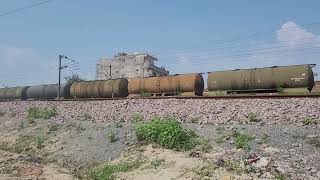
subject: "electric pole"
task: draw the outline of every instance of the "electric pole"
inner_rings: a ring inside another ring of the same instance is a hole
[[[61,93],[60,94],[61,88],[61,70],[66,68],[70,67],[70,65],[66,65],[62,66],[62,59],[66,59],[71,61],[71,62],[75,64],[76,63],[75,60],[70,59],[66,56],[62,55],[59,55],[59,66],[58,68],[59,72],[58,87],[57,99],[60,99]]]
[[[57,99],[60,99],[60,95],[61,83],[61,69],[62,71],[61,62],[63,57],[64,59],[64,56],[63,55],[59,55],[59,67],[58,68],[59,72],[58,87],[58,95]]]
[[[111,64],[109,67],[109,71],[110,79],[112,79],[111,66],[112,68]]]

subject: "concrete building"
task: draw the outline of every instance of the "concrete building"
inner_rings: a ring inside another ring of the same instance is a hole
[[[130,54],[130,55],[123,53],[119,53],[112,59],[107,59],[101,58],[97,64],[96,71],[96,79],[99,80],[113,79],[122,78],[145,77],[162,76],[168,75],[170,73],[163,67],[158,67],[154,65],[154,62],[159,60],[154,57],[146,53],[142,54]]]

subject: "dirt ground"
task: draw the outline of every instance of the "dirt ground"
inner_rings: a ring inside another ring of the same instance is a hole
[[[202,125],[195,123],[184,123],[185,128],[192,129],[200,136],[207,140],[207,144],[195,150],[184,152],[180,152],[164,149],[156,145],[138,144],[130,122],[102,123],[97,123],[87,119],[65,121],[47,120],[31,120],[12,117],[0,117],[0,179],[91,179],[88,175],[92,170],[108,162],[111,164],[135,159],[139,159],[143,162],[138,168],[116,174],[116,179],[242,179],[320,179],[320,154],[319,125],[269,125],[259,122],[253,122],[246,124]],[[235,141],[230,134],[235,131],[246,133],[252,138],[248,144],[247,148],[236,148]],[[112,134],[114,139],[110,140]]]

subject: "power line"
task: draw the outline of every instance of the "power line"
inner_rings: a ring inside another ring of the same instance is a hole
[[[15,13],[17,13],[17,12],[32,8],[38,6],[42,5],[46,3],[50,3],[49,2],[54,0],[45,0],[47,1],[43,1],[35,3],[28,5],[18,8],[10,10],[0,14],[0,17]]]
[[[208,44],[206,45],[215,45],[214,48],[216,45],[227,44],[228,44],[239,41],[251,39],[261,37],[266,37],[266,35],[268,36],[270,32],[274,33],[273,32],[275,31],[265,31],[267,32],[259,33],[255,33],[247,35],[242,36],[238,38],[235,38],[227,40],[222,39],[211,42]],[[320,22],[312,22],[314,23],[310,23],[299,25],[294,26],[279,30],[276,32],[288,32],[298,27],[305,27],[317,25],[320,25]],[[182,51],[195,48],[197,47],[201,47],[203,45],[199,43],[197,43],[197,44],[188,48],[182,48],[172,49],[169,51],[158,51],[158,54],[166,54],[171,51]]]

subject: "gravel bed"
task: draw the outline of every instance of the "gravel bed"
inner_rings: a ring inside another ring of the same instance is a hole
[[[56,120],[62,120],[79,119],[83,118],[85,114],[90,115],[95,122],[126,121],[130,121],[133,115],[138,113],[144,116],[144,118],[149,119],[154,116],[175,116],[186,121],[190,121],[196,118],[199,123],[204,124],[210,124],[243,123],[248,121],[248,115],[251,113],[256,113],[258,118],[262,123],[269,124],[301,124],[304,118],[309,117],[320,120],[320,100],[315,98],[293,98],[291,99],[242,99],[216,100],[208,99],[204,100],[174,99],[133,99],[119,100],[97,101],[86,101],[56,102],[32,101],[0,102],[0,111],[6,113],[6,117],[12,114],[19,118],[26,118],[28,107],[56,107],[59,115]]]

